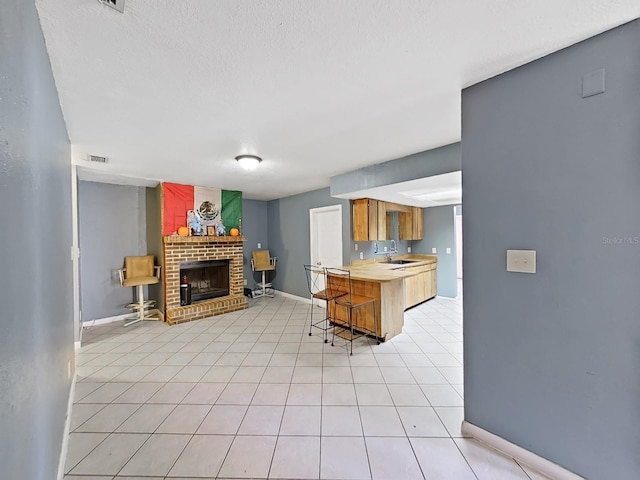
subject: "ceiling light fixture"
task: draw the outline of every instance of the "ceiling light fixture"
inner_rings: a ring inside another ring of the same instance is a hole
[[[262,159],[255,155],[240,155],[235,158],[243,169],[250,171],[254,170],[262,161]]]

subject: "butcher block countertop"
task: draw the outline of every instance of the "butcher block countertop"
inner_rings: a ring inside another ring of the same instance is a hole
[[[411,260],[411,263],[403,264],[398,264],[386,263],[386,258],[357,261],[353,261],[351,266],[341,267],[345,269],[350,270],[352,279],[381,282],[386,282],[413,276],[425,269],[412,268],[414,267],[430,265],[437,266],[437,255],[409,254],[393,256],[393,260]]]

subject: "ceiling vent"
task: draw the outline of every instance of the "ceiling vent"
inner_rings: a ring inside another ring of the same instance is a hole
[[[87,155],[86,160],[90,162],[97,163],[106,164],[108,163],[108,159],[107,157],[91,155]]]
[[[122,13],[124,13],[124,6],[125,0],[98,0],[99,2],[112,8]]]

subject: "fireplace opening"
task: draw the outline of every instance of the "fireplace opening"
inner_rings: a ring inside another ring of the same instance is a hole
[[[224,260],[199,261],[185,262],[180,262],[180,276],[181,282],[186,275],[187,282],[191,285],[191,301],[194,302],[229,295],[229,259]]]

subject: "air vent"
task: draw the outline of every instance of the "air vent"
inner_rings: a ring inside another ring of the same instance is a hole
[[[100,163],[104,164],[108,163],[108,159],[107,157],[91,155],[87,155],[87,161],[96,163]]]
[[[99,2],[112,8],[122,13],[124,13],[124,6],[125,0],[98,0]]]

